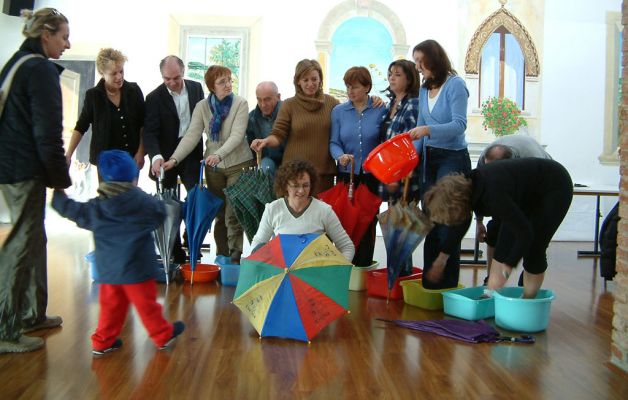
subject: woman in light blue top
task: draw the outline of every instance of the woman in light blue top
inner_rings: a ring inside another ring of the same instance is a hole
[[[444,49],[435,40],[425,40],[413,48],[413,56],[418,71],[423,74],[423,81],[419,96],[419,115],[417,127],[410,132],[414,140],[418,140],[418,147],[422,152],[422,172],[421,193],[424,193],[441,178],[453,172],[468,173],[472,168],[465,138],[467,105],[469,93],[464,82],[451,67],[451,63]],[[460,263],[460,242],[466,231],[467,223],[456,226],[437,225],[426,237],[424,247],[424,259],[423,286],[432,289],[456,287],[458,283]]]
[[[351,169],[351,160],[355,161],[355,175],[354,179],[355,187],[363,183],[372,193],[377,194],[379,181],[370,173],[363,170],[363,164],[367,156],[380,142],[379,128],[382,117],[387,111],[386,107],[374,107],[373,100],[369,94],[372,87],[372,78],[367,68],[359,66],[348,69],[343,78],[347,89],[348,101],[336,106],[332,111],[332,125],[330,147],[331,156],[338,162],[338,178],[348,182]],[[360,266],[369,266],[372,262],[375,242],[376,218],[374,218],[369,228],[358,245],[352,264]]]

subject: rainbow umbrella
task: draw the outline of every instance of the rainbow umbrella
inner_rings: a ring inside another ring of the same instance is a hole
[[[236,289],[233,302],[248,318],[261,337],[270,336],[295,339],[308,342],[322,329],[333,321],[346,313],[348,308],[348,292],[351,264],[330,241],[324,234],[307,234],[299,235],[287,234],[277,236],[247,258],[241,260],[239,280]]]

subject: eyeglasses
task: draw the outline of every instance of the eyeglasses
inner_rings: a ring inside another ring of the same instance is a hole
[[[227,78],[216,82],[215,84],[218,86],[224,87],[228,85],[231,85],[233,81],[232,82],[232,78]]]
[[[306,183],[301,185],[297,184],[288,183],[288,187],[294,190],[297,190],[302,189],[306,191],[310,189],[311,185],[310,183]]]

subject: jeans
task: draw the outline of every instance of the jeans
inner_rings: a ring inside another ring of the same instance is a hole
[[[459,150],[451,150],[428,147],[424,163],[424,174],[421,191],[421,196],[440,179],[454,172],[467,173],[471,171],[471,161],[467,149]],[[424,245],[424,266],[423,277],[432,267],[433,263],[441,251],[443,251],[451,233],[448,226],[436,224],[427,236]],[[430,289],[439,289],[456,287],[458,283],[460,264],[460,242],[458,241],[457,246],[451,249],[449,255],[442,278],[439,282],[431,282],[423,278],[423,287]]]

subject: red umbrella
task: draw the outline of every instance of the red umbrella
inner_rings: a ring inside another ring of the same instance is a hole
[[[355,191],[353,182],[354,172],[354,160],[351,158],[351,170],[349,183],[343,182],[338,182],[335,186],[328,190],[319,194],[318,198],[330,205],[338,217],[343,227],[356,247],[357,247],[369,226],[378,212],[381,204],[381,199],[375,194],[369,191],[365,184],[361,183]]]

